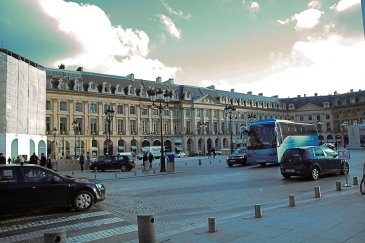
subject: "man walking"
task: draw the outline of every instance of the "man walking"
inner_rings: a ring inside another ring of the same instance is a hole
[[[6,164],[6,159],[4,155],[2,154],[4,153],[0,153],[0,164]]]
[[[35,151],[30,158],[30,164],[37,164],[38,158],[38,157],[35,153]]]
[[[83,171],[84,167],[84,165],[85,159],[83,154],[81,154],[79,160],[81,171]]]

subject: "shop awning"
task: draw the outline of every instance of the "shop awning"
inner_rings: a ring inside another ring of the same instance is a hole
[[[131,150],[137,150],[137,146],[131,146]]]

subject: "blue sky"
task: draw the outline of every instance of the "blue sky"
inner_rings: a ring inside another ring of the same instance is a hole
[[[125,76],[131,73],[137,78],[153,80],[160,76],[163,81],[173,77],[176,83],[205,87],[213,85],[218,89],[235,91],[245,93],[251,91],[255,94],[262,93],[266,96],[293,97],[299,95],[326,95],[335,92],[342,93],[354,90],[365,89],[365,74],[364,63],[365,49],[364,34],[361,11],[361,0],[258,0],[254,1],[242,0],[78,0],[71,1],[58,0],[1,0],[0,5],[0,43],[2,47],[13,51],[47,67],[56,67],[62,63],[66,65],[66,69],[74,70],[79,66],[84,67],[84,71],[105,73]]]

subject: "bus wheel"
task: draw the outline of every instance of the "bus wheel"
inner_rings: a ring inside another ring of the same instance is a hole
[[[281,175],[286,179],[290,179],[291,177],[291,175],[284,173]]]
[[[266,165],[266,163],[260,163],[261,168],[262,167],[265,167]]]

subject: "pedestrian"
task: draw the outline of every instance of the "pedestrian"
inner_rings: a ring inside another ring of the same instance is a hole
[[[143,159],[142,157],[143,163],[143,170],[146,171],[147,164],[148,158],[147,153],[145,150],[143,153]]]
[[[212,149],[212,153],[214,159],[216,156],[216,152],[214,147]]]
[[[212,149],[208,148],[208,158],[211,158],[211,150]]]
[[[152,163],[154,159],[154,157],[152,153],[150,152],[149,151],[148,161],[149,159],[150,168],[152,168]]]
[[[35,153],[35,151],[30,158],[30,164],[37,164],[38,158],[38,157]]]
[[[337,150],[337,146],[338,146],[337,142],[335,142],[335,150]]]
[[[79,160],[81,172],[82,171],[84,170],[84,164],[85,160],[84,162],[85,159],[83,154],[81,154]]]
[[[52,169],[52,166],[51,157],[52,156],[48,155],[47,163],[47,167],[48,169]]]
[[[40,165],[44,167],[46,166],[47,160],[46,155],[45,157],[44,153],[41,153],[41,156]]]
[[[90,169],[91,159],[90,152],[87,152],[86,161],[85,169],[86,167],[86,169]]]
[[[8,164],[11,164],[12,161],[10,157],[9,157],[7,161],[8,161]]]
[[[2,154],[4,153],[0,153],[0,164],[6,164],[6,157]]]

